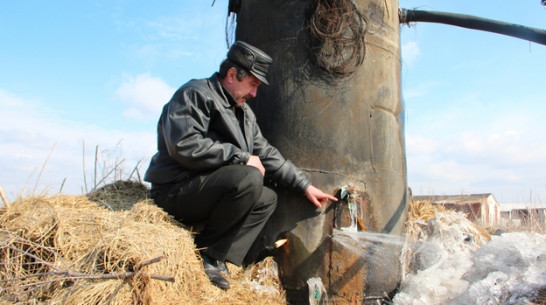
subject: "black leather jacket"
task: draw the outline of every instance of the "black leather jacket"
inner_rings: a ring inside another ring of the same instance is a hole
[[[266,177],[283,185],[291,187],[303,193],[311,183],[304,173],[291,162],[283,157],[280,152],[263,137],[257,124],[255,115],[251,109],[246,103],[241,107],[235,109],[235,101],[229,92],[219,82],[217,72],[207,79],[192,80],[182,86],[164,107],[158,123],[157,133],[158,139],[157,145],[158,151],[152,158],[144,180],[152,183],[153,187],[182,181],[195,174],[214,170],[223,166],[234,164],[245,164],[251,155],[258,155],[266,170]]]

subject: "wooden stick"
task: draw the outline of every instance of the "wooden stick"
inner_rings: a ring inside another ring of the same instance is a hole
[[[6,208],[10,208],[10,203],[5,195],[5,194],[3,190],[1,186],[0,188],[0,196],[6,207]]]
[[[164,256],[160,256],[143,262],[137,263],[134,269],[136,270],[140,270],[143,267],[160,261],[166,257]]]
[[[166,257],[160,256],[143,262],[137,265],[137,272],[127,272],[104,274],[88,274],[66,270],[59,269],[52,264],[26,251],[9,246],[8,247],[9,249],[20,252],[25,255],[34,259],[38,262],[51,268],[56,271],[36,273],[18,277],[0,279],[0,283],[5,282],[18,281],[33,277],[55,276],[57,275],[61,276],[60,278],[50,279],[47,281],[56,281],[75,280],[84,279],[89,280],[124,279],[131,278],[137,275],[148,275],[150,278],[164,281],[175,282],[175,278],[170,276],[142,273],[139,269],[143,267],[160,261]]]
[[[153,279],[159,280],[166,281],[174,283],[175,281],[175,277],[160,275],[153,274],[149,276]]]
[[[87,180],[86,175],[85,158],[85,140],[83,140],[82,143],[82,162],[83,174],[84,186],[85,194],[88,194]]]
[[[131,272],[127,272],[104,274],[86,274],[77,272],[67,271],[53,271],[51,272],[44,272],[32,274],[16,277],[11,278],[7,278],[0,280],[0,283],[5,282],[9,282],[22,280],[34,277],[42,277],[59,275],[63,277],[46,280],[43,282],[48,282],[73,280],[98,280],[119,279],[123,279],[132,278],[138,274],[145,275],[149,275],[146,273]],[[149,274],[150,278],[164,281],[175,282],[174,277],[154,274]],[[25,285],[33,286],[37,283],[30,283]]]

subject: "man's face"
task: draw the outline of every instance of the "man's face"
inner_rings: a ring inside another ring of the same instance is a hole
[[[228,72],[228,76],[229,80],[228,83],[224,85],[232,95],[237,103],[235,107],[241,107],[247,100],[256,96],[257,89],[261,83],[261,81],[251,74],[240,81],[235,75],[231,75],[231,78]]]

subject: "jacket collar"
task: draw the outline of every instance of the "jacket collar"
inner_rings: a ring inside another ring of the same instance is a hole
[[[220,80],[217,72],[212,75],[209,79],[211,86],[216,93],[223,97],[222,102],[226,108],[236,107],[234,106],[237,104],[235,100],[231,94],[220,82]]]

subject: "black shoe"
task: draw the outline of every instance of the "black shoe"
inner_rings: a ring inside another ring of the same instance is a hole
[[[222,275],[221,271],[221,267],[219,266],[217,261],[211,258],[204,254],[201,255],[203,262],[204,270],[209,279],[211,283],[220,288],[226,290],[230,288],[230,284]]]
[[[227,267],[225,262],[217,261],[218,270],[226,277],[228,278],[232,278],[231,277],[230,273]]]

